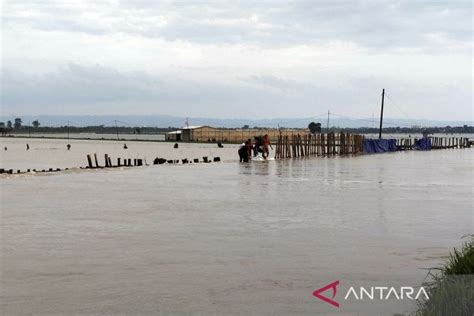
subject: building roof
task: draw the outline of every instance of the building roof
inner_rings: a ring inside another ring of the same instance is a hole
[[[175,131],[165,133],[167,134],[181,134],[182,133],[181,130],[177,130]]]
[[[210,126],[203,125],[201,126],[186,126],[181,128],[181,130],[196,129],[207,127],[208,127]],[[212,128],[211,126],[210,128]]]

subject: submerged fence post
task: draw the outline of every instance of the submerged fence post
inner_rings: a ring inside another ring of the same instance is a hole
[[[93,168],[91,156],[88,154],[87,156],[88,166],[89,168]]]
[[[98,154],[94,153],[94,157],[96,168],[99,168],[99,163],[98,162],[97,155]]]

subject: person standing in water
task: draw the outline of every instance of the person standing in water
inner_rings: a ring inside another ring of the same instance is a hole
[[[269,146],[273,151],[273,148],[271,144],[269,139],[268,134],[265,134],[263,140],[263,153],[262,155],[264,159],[268,159],[267,158],[269,155]]]
[[[26,144],[26,150],[29,150],[30,148],[29,144]]]
[[[249,138],[245,143],[248,153],[248,156],[249,158],[252,157],[253,146],[252,142],[253,141]]]
[[[241,145],[238,151],[240,162],[248,162],[250,157],[251,157],[252,144],[251,139],[248,139],[245,143],[241,144]]]
[[[263,151],[262,147],[263,143],[263,140],[261,136],[255,136],[255,142],[253,146],[253,148],[254,154],[253,152],[254,157],[258,157],[256,156]]]

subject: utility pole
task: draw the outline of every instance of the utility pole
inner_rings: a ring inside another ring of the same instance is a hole
[[[117,120],[115,120],[115,126],[117,138],[118,141],[119,139],[119,134],[117,124]]]
[[[70,122],[68,119],[67,126],[67,136],[68,140],[70,137],[70,129],[69,128]]]
[[[330,111],[328,110],[327,125],[327,133],[329,133],[329,125],[330,115]]]
[[[384,101],[385,89],[383,89],[382,92],[381,110],[380,122],[379,133],[379,139],[383,138],[382,137],[382,131],[383,117],[384,105]]]

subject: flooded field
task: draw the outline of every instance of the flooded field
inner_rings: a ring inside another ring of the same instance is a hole
[[[71,134],[63,133],[36,133],[36,132],[29,135],[36,138],[59,138],[80,139],[103,140],[117,140],[117,134],[109,134],[87,133],[69,133]],[[165,133],[161,134],[119,134],[119,139],[123,141],[124,140],[130,141],[131,140],[165,141]],[[10,135],[21,137],[27,137],[29,134],[21,133],[16,133],[14,132]]]
[[[238,145],[227,145],[219,149],[216,143],[180,143],[178,149],[173,148],[174,143],[166,142],[117,141],[85,140],[59,139],[41,139],[33,138],[29,139],[17,138],[0,138],[0,168],[25,169],[70,168],[87,166],[86,155],[96,153],[100,164],[104,166],[104,154],[109,154],[116,165],[116,158],[143,158],[151,165],[155,157],[162,157],[168,159],[199,158],[201,161],[203,156],[216,157],[229,161],[238,161]],[[71,144],[71,149],[67,151],[67,144]],[[30,149],[26,150],[27,143]],[[124,149],[125,143],[128,149]]]
[[[55,140],[2,139],[1,167],[18,168],[78,167],[86,165],[85,154],[97,152],[102,160],[104,152],[116,157],[145,157],[149,163],[156,156],[173,159],[220,155],[223,163],[183,165],[167,165],[105,170],[77,170],[45,175],[2,176],[0,226],[1,239],[0,288],[1,313],[6,315],[21,314],[63,315],[68,314],[267,314],[281,315],[302,314],[335,314],[338,310],[311,296],[314,290],[335,280],[345,284],[368,282],[382,284],[420,286],[426,275],[426,268],[440,265],[453,247],[462,245],[461,236],[474,232],[473,199],[473,149],[464,149],[397,153],[337,158],[316,158],[238,164],[235,145],[220,149],[214,144],[180,144],[180,149],[173,149],[171,143],[127,142],[129,149],[123,150],[123,142]],[[397,301],[385,304],[386,315],[414,311],[415,303]],[[361,310],[358,304],[346,304],[340,311],[352,315]],[[65,150],[68,143],[72,145],[71,151]],[[31,150],[25,151],[26,141]]]

